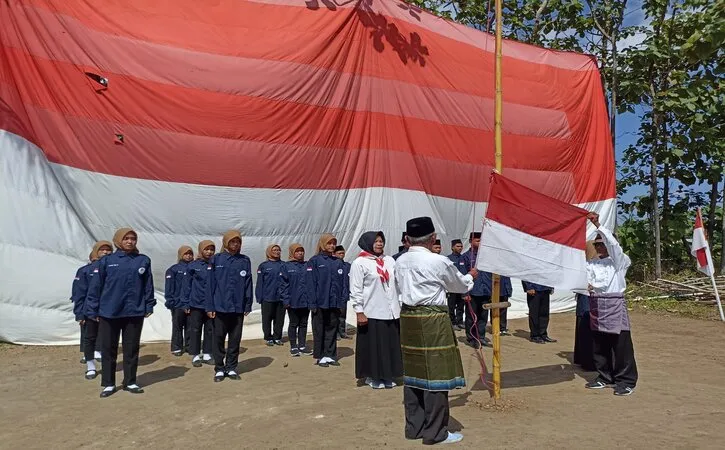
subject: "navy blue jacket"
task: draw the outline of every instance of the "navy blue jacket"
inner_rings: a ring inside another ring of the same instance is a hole
[[[321,309],[342,308],[346,302],[343,300],[344,290],[344,276],[345,270],[343,261],[337,257],[321,252],[310,259],[307,264],[306,269],[307,276],[305,282],[308,293],[308,303],[310,309],[323,308]]]
[[[408,248],[406,248],[392,256],[394,260],[396,260],[401,256],[408,251]]]
[[[207,280],[206,293],[206,308],[207,312],[231,313],[241,314],[251,312],[253,301],[253,289],[251,261],[246,255],[239,254],[233,255],[225,251],[212,257],[209,265],[211,269]]]
[[[279,289],[280,285],[280,273],[284,263],[281,261],[276,261],[268,260],[259,265],[257,273],[256,299],[258,303],[267,302],[280,302],[281,300]]]
[[[76,321],[84,320],[85,316],[85,303],[89,285],[89,281],[94,265],[92,262],[79,268],[76,273],[72,286],[72,291],[71,300],[73,303],[73,309]]]
[[[343,260],[344,269],[343,270],[343,289],[342,294],[343,308],[349,300],[350,292],[350,280],[349,276],[351,267],[351,263],[346,262]]]
[[[492,274],[488,272],[484,272],[480,271],[478,276],[474,281],[474,287],[469,293],[470,295],[479,296],[492,296]],[[505,276],[500,276],[500,297],[511,297],[512,293],[512,286],[510,278]],[[471,250],[470,249],[461,255],[467,273],[472,267],[472,261]]]
[[[305,283],[306,275],[306,262],[290,261],[282,264],[280,272],[280,296],[284,306],[296,309],[299,308],[309,308]]]
[[[189,263],[182,261],[167,268],[165,276],[165,307],[170,310],[181,308],[182,304],[182,300],[181,299],[184,280]]]
[[[453,262],[455,266],[459,269],[460,273],[464,275],[469,274],[466,270],[466,264],[465,262],[462,254],[450,253],[452,254],[448,255],[448,259]]]
[[[127,253],[121,250],[117,251],[100,259],[93,269],[89,278],[89,287],[86,299],[85,314],[88,319],[94,319],[98,317],[109,318],[142,317],[153,312],[156,303],[151,266],[151,262],[148,256],[137,253]]]
[[[525,292],[526,291],[533,290],[537,292],[544,292],[549,291],[550,293],[553,289],[553,288],[546,286],[533,283],[525,281],[522,281],[522,286]]]
[[[186,274],[184,278],[180,304],[179,308],[187,309],[192,308],[206,310],[206,286],[208,275],[211,271],[209,262],[202,259],[198,259],[188,264],[186,270]]]

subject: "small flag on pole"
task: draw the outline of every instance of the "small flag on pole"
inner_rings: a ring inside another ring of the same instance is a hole
[[[492,178],[490,197],[483,226],[477,264],[479,270],[495,273],[561,289],[587,289],[586,258],[585,260],[587,211],[537,192],[495,173]]]
[[[692,241],[691,253],[696,259],[698,270],[703,273],[709,276],[711,280],[717,303],[721,320],[725,322],[725,315],[723,311],[714,276],[714,268],[710,250],[703,224],[700,207],[697,209]]]

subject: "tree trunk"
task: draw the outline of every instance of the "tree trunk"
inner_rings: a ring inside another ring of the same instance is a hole
[[[721,249],[720,272],[721,275],[725,274],[725,183],[723,183],[723,195],[722,214],[722,218]]]
[[[650,184],[652,207],[651,215],[653,228],[655,251],[655,275],[656,279],[660,279],[662,274],[661,255],[661,241],[660,216],[658,190],[658,173],[657,154],[659,149],[660,119],[660,113],[656,111],[653,114],[654,125],[653,130],[654,135],[651,151],[650,178]],[[651,84],[651,88],[654,92],[654,79]]]
[[[663,166],[662,177],[663,175],[663,185],[662,208],[662,214],[661,227],[662,239],[666,242],[668,242],[668,225],[670,213],[670,187],[669,185],[671,168],[670,170],[670,164],[666,163]]]
[[[712,245],[715,227],[717,201],[719,196],[718,187],[720,176],[718,173],[718,175],[714,175],[711,181],[711,187],[709,203],[709,208],[707,216],[707,224],[706,228],[707,232],[707,237],[712,249]]]

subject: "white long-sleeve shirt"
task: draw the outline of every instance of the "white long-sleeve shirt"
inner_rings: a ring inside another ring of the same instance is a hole
[[[592,260],[587,263],[587,272],[588,282],[592,287],[594,294],[617,294],[624,293],[626,289],[626,273],[631,264],[631,260],[624,252],[621,246],[617,241],[611,231],[604,227],[599,227],[598,232],[603,238],[606,247],[609,254],[606,258]]]
[[[459,270],[447,257],[433,253],[424,247],[414,246],[396,260],[395,273],[395,279],[402,303],[411,306],[447,306],[446,292],[465,294],[473,288],[473,279],[471,275],[462,275]]]
[[[359,257],[352,262],[350,270],[350,300],[356,313],[364,313],[367,318],[381,320],[400,319],[400,305],[394,276],[395,270],[395,260],[389,256],[385,256],[382,261],[390,276],[388,284],[383,283],[377,271],[377,265],[375,259],[364,257]]]

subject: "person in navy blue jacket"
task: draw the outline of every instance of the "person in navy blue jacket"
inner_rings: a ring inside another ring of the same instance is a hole
[[[85,378],[91,380],[96,378],[97,372],[94,360],[101,361],[100,345],[101,341],[97,339],[98,333],[98,322],[94,320],[87,320],[85,312],[85,304],[89,286],[90,278],[93,274],[93,270],[98,266],[97,262],[104,256],[112,252],[112,244],[107,241],[98,241],[95,244],[89,256],[90,263],[79,268],[75,276],[72,286],[72,293],[71,300],[74,305],[74,310],[75,320],[79,323],[81,331],[81,350],[83,357],[81,362],[86,364],[86,371]]]
[[[262,327],[265,340],[268,346],[283,345],[282,336],[284,321],[285,309],[281,299],[279,290],[280,284],[280,272],[283,263],[280,258],[281,254],[281,249],[279,245],[274,244],[267,247],[266,252],[265,251],[267,260],[259,265],[257,272],[256,299],[261,306],[262,320]]]
[[[165,275],[165,307],[170,310],[172,317],[171,353],[175,356],[180,357],[189,348],[189,338],[188,315],[191,311],[187,308],[184,308],[181,301],[184,280],[189,263],[193,260],[193,251],[191,247],[184,245],[179,248],[177,252],[177,263],[168,268]]]
[[[336,238],[330,234],[324,234],[318,243],[317,254],[308,261],[306,269],[307,276],[305,281],[308,293],[309,306],[312,313],[313,341],[313,356],[320,367],[339,366],[337,359],[337,336],[340,311],[343,304],[344,276],[345,269],[343,261],[334,256],[333,252],[337,244]]]
[[[238,360],[244,319],[251,311],[254,298],[253,293],[252,270],[251,261],[247,256],[240,253],[242,242],[240,231],[230,230],[223,235],[223,252],[215,255],[211,258],[209,266],[210,270],[207,280],[206,308],[208,317],[214,319],[214,347],[215,371],[214,382],[220,382],[226,377],[234,380],[239,380],[238,367]],[[228,337],[228,345],[225,352],[225,341]]]
[[[339,319],[337,340],[344,339],[351,339],[347,333],[347,325],[346,321],[347,307],[349,300],[349,276],[351,263],[345,262],[344,259],[346,254],[346,250],[341,244],[335,247],[334,255],[343,262],[344,267],[343,280],[343,292],[342,299],[343,301]]]
[[[531,342],[542,344],[548,342],[557,342],[557,340],[553,339],[548,336],[548,327],[550,311],[550,297],[553,292],[553,288],[525,281],[522,281],[522,286],[527,295],[527,300],[529,311],[529,316],[530,338]]]
[[[393,254],[393,259],[396,260],[403,254],[407,252],[410,246],[406,238],[407,236],[407,232],[403,232],[402,235],[401,242],[403,245],[398,248],[399,252],[394,255]]]
[[[478,336],[483,346],[491,347],[491,343],[485,336],[486,326],[488,319],[488,310],[484,309],[483,305],[491,302],[491,273],[480,272],[478,277],[474,281],[474,288],[467,294],[470,298],[470,307],[477,318],[475,325],[478,331]],[[469,237],[469,241],[471,248],[462,255],[465,266],[466,274],[475,267],[478,255],[481,232],[472,232]],[[478,344],[472,331],[474,326],[473,317],[467,306],[465,317],[465,329],[468,345],[477,348]]]
[[[213,320],[206,315],[206,285],[209,271],[209,262],[215,251],[215,244],[209,240],[202,240],[198,246],[197,259],[188,265],[184,279],[184,285],[181,298],[181,308],[189,311],[188,322],[189,334],[189,353],[192,357],[192,366],[201,367],[202,363],[213,364],[212,354],[213,344]],[[202,347],[202,328],[204,338]]]
[[[500,276],[500,293],[499,302],[507,302],[512,295],[512,284],[510,278],[505,276]],[[499,326],[500,335],[505,336],[511,335],[510,334],[507,327],[507,314],[508,308],[504,308],[500,310],[500,328]]]
[[[449,313],[453,326],[459,330],[464,329],[463,322],[465,303],[462,294],[448,293],[448,303]],[[452,254],[448,255],[448,259],[451,260],[461,273],[463,275],[467,275],[466,266],[462,256],[463,246],[461,239],[453,239],[451,243]]]
[[[98,261],[98,266],[93,269],[86,300],[86,320],[100,321],[99,332],[103,345],[102,354],[102,398],[110,396],[116,391],[115,378],[119,338],[123,335],[123,390],[138,394],[145,392],[136,383],[140,341],[144,318],[151,315],[156,304],[151,266],[151,262],[148,256],[140,254],[137,248],[137,233],[130,228],[121,228],[114,235],[113,242],[117,250]]]
[[[288,335],[290,343],[290,355],[297,356],[304,354],[312,354],[312,350],[306,346],[306,338],[309,315],[308,299],[305,284],[306,272],[305,251],[302,245],[296,243],[289,246],[289,261],[282,265],[280,273],[280,296],[288,313],[289,320]]]

